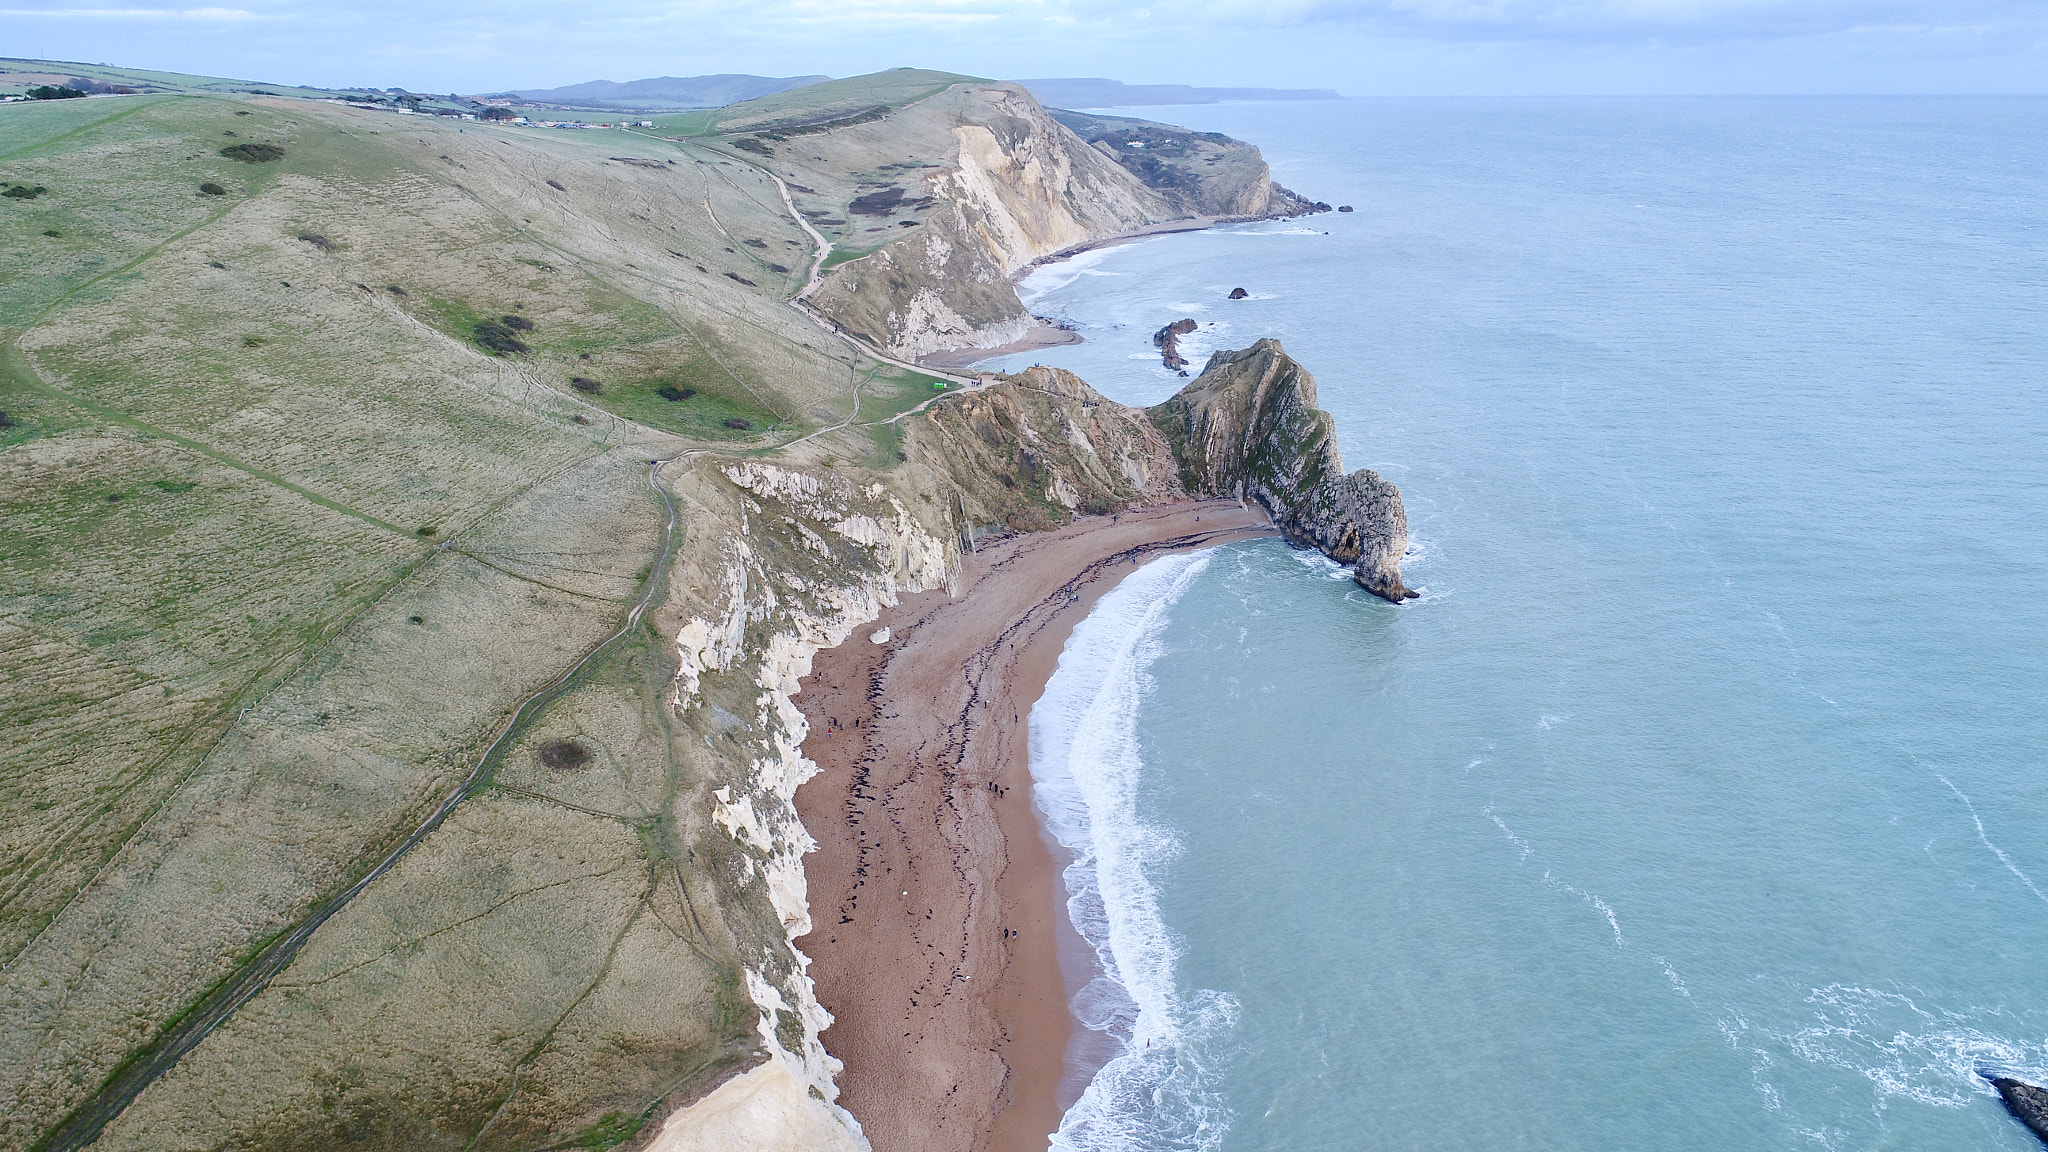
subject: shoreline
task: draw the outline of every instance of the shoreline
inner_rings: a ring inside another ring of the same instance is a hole
[[[1036,270],[1093,251],[1157,236],[1202,231],[1224,224],[1249,223],[1270,220],[1290,220],[1294,216],[1204,216],[1186,217],[1092,240],[1034,259],[1011,272],[1008,277],[1013,284],[1018,284]],[[1022,338],[996,347],[957,347],[923,356],[916,361],[919,365],[947,371],[966,371],[985,361],[1017,353],[1086,342],[1078,332],[1058,327],[1046,318],[1034,315],[1034,328]]]
[[[983,361],[1022,352],[1082,343],[1086,340],[1078,332],[1059,327],[1045,318],[1033,316],[1034,324],[1025,336],[1002,345],[989,347],[959,347],[929,354],[916,361],[920,366],[952,371],[966,371]]]
[[[877,1149],[1043,1152],[1062,1115],[1074,1022],[1059,949],[1067,925],[1059,864],[1032,805],[1028,718],[1077,622],[1123,577],[1157,555],[1276,534],[1262,510],[1219,499],[1158,504],[1108,517],[1081,517],[1061,529],[988,541],[964,560],[954,596],[944,590],[908,597],[835,648],[818,652],[795,700],[811,725],[802,752],[821,769],[796,792],[795,807],[817,846],[804,863],[814,930],[797,942],[833,1023],[821,1038],[843,1065],[839,1102],[859,1120]]]

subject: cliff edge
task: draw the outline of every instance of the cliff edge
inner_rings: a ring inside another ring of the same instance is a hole
[[[1273,339],[1262,339],[1246,350],[1215,352],[1200,376],[1172,398],[1148,412],[1173,445],[1185,491],[1196,496],[1231,495],[1260,502],[1290,543],[1317,548],[1337,562],[1352,564],[1356,583],[1393,603],[1419,596],[1403,585],[1399,565],[1407,545],[1407,523],[1399,489],[1368,468],[1346,474],[1336,441],[1334,419],[1319,407],[1314,378]]]

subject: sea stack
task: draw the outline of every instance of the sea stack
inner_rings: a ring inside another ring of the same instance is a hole
[[[1200,376],[1171,399],[1148,410],[1153,422],[1166,433],[1181,467],[1183,486],[1191,495],[1236,496],[1265,506],[1283,536],[1299,547],[1314,547],[1336,561],[1353,565],[1354,581],[1369,591],[1394,603],[1419,596],[1402,583],[1399,564],[1407,546],[1407,525],[1399,488],[1367,468],[1346,475],[1335,439],[1334,419],[1318,407],[1314,378],[1273,339],[1262,339],[1246,350],[1215,352]]]
[[[1240,287],[1236,287],[1228,294],[1228,299],[1235,300],[1240,300],[1248,298],[1249,294],[1246,289]]]
[[[1184,369],[1189,362],[1178,353],[1177,341],[1180,336],[1192,333],[1198,329],[1198,323],[1191,318],[1184,318],[1159,329],[1152,337],[1153,343],[1162,350],[1162,363],[1169,369]]]
[[[2048,1144],[2048,1090],[2008,1077],[1988,1077],[1993,1086],[1997,1089],[2008,1111],[2044,1142]]]

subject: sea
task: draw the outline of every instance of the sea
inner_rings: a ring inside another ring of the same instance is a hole
[[[1611,99],[1341,100],[1117,110],[1257,142],[1283,185],[1352,210],[1145,239],[1040,269],[1023,286],[1033,311],[1070,322],[1087,343],[1006,358],[1072,369],[1115,401],[1151,405],[1188,382],[1160,365],[1151,332],[1190,317],[1189,359],[1274,336],[1314,374],[1349,468],[1372,467],[1402,489],[1413,536],[1403,572],[1422,598],[1396,607],[1367,595],[1331,563],[1271,539],[1157,560],[1121,583],[1076,630],[1031,721],[1036,806],[1065,852],[1069,909],[1093,962],[1071,1005],[1098,1051],[1053,1143],[1060,1150],[2010,1150],[2040,1147],[2002,1108],[1985,1075],[2048,1076],[2048,99]]]

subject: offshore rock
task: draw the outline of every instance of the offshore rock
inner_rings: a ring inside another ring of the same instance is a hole
[[[1998,1091],[2008,1111],[2030,1129],[2043,1143],[2048,1143],[2048,1090],[2008,1077],[1989,1077],[1991,1083]]]
[[[1162,363],[1169,369],[1184,369],[1189,362],[1178,351],[1178,336],[1194,333],[1198,327],[1198,323],[1189,317],[1160,328],[1152,337],[1152,342],[1162,350]]]
[[[1236,287],[1228,294],[1228,299],[1235,300],[1239,300],[1248,298],[1249,294],[1243,287]]]
[[[1333,418],[1319,408],[1313,377],[1287,354],[1277,340],[1263,339],[1246,350],[1215,352],[1201,375],[1172,398],[1147,411],[1172,444],[1181,468],[1182,486],[1191,494],[1252,499],[1264,506],[1285,538],[1298,546],[1317,548],[1336,562],[1352,564],[1354,580],[1368,591],[1396,603],[1419,596],[1403,585],[1398,565],[1407,545],[1407,524],[1399,489],[1368,468],[1346,475],[1335,439]]]

